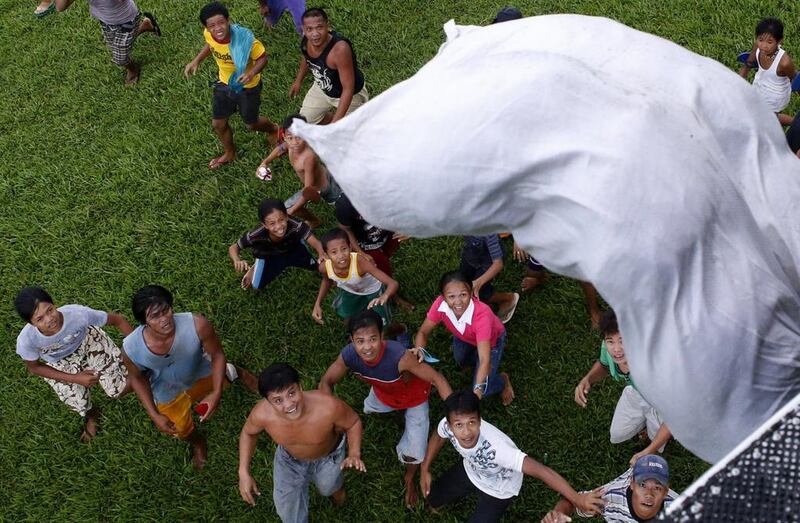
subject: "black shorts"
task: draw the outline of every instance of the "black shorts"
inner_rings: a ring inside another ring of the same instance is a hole
[[[212,119],[227,119],[238,110],[245,124],[255,124],[259,118],[260,103],[261,103],[260,97],[262,88],[261,82],[256,86],[252,88],[245,88],[240,93],[236,93],[229,88],[227,84],[217,81],[214,85],[212,104]]]
[[[528,255],[527,266],[529,270],[536,272],[545,272],[546,268],[537,261],[532,255]]]
[[[512,501],[514,497],[505,499],[496,498],[480,490],[471,482],[465,470],[463,462],[459,460],[444,474],[432,482],[430,492],[427,501],[431,508],[436,509],[467,496],[476,495],[478,499],[475,510],[468,520],[469,523],[495,523],[501,520],[504,513]]]

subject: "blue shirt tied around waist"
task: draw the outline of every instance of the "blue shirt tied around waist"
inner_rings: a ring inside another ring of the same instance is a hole
[[[230,40],[229,47],[232,59],[236,68],[228,80],[228,85],[230,89],[236,93],[240,93],[245,85],[238,81],[239,77],[246,72],[249,57],[255,37],[252,31],[237,24],[230,24]]]

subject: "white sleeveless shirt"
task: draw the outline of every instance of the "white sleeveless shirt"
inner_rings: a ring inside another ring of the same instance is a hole
[[[777,75],[778,64],[785,52],[780,46],[771,66],[766,70],[762,68],[759,60],[759,68],[754,78],[753,85],[756,89],[763,100],[773,112],[777,113],[783,110],[789,104],[791,93],[791,82],[789,78]],[[756,49],[756,59],[758,60],[760,54],[760,50]]]
[[[326,260],[325,265],[327,276],[336,283],[338,287],[352,294],[361,295],[369,295],[380,291],[382,285],[380,281],[372,275],[368,273],[362,276],[358,272],[357,258],[358,254],[351,251],[350,258],[350,263],[347,277],[341,278],[335,274],[331,260]]]

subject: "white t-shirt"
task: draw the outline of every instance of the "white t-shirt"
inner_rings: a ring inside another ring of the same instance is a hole
[[[518,495],[523,481],[522,465],[526,454],[518,449],[514,443],[507,435],[485,420],[481,420],[479,440],[473,448],[467,449],[461,447],[450,428],[446,417],[439,422],[437,430],[440,437],[448,439],[463,458],[464,467],[469,478],[476,487],[485,493],[499,499],[506,499]]]
[[[63,316],[63,326],[55,335],[45,336],[34,326],[28,322],[17,337],[17,344],[16,353],[23,359],[27,361],[35,361],[41,358],[47,362],[54,363],[73,353],[83,341],[89,326],[103,327],[107,322],[107,313],[76,304],[63,305],[57,309]]]

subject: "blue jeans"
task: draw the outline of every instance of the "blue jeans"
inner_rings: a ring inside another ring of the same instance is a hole
[[[505,388],[505,382],[498,372],[500,363],[504,350],[506,335],[505,330],[498,338],[494,346],[491,348],[490,355],[491,368],[489,373],[487,385],[484,395],[486,397],[499,393]],[[473,386],[475,383],[475,374],[477,373],[479,361],[477,347],[461,340],[454,336],[453,339],[453,352],[456,363],[462,367],[474,367],[475,371],[473,375]]]

